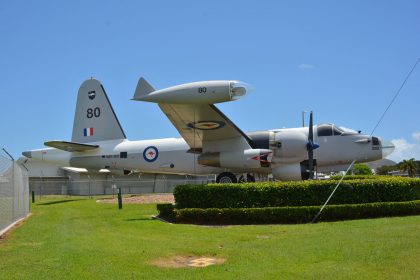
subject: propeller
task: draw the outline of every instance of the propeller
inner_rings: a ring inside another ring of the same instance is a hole
[[[313,113],[314,112],[310,111],[309,128],[308,141],[307,145],[308,157],[308,165],[309,175],[309,179],[314,179],[314,153],[313,151],[318,148],[319,148],[319,144],[314,142],[313,139]]]

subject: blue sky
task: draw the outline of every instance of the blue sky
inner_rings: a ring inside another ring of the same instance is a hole
[[[0,92],[1,100],[0,119],[1,145],[17,157],[25,150],[42,148],[45,140],[70,140],[78,88],[83,81],[93,75],[102,82],[127,135],[130,140],[178,137],[178,133],[155,104],[130,101],[139,78],[143,76],[157,89],[182,83],[203,80],[232,79],[246,81],[256,89],[240,101],[221,104],[219,108],[243,130],[248,131],[301,126],[301,110],[313,109],[316,123],[329,122],[370,133],[412,66],[420,56],[420,1],[155,1],[3,1],[0,5]],[[390,158],[396,160],[414,157],[420,159],[420,126],[419,122],[420,100],[420,67],[415,70],[398,98],[374,134],[395,142],[398,149]]]

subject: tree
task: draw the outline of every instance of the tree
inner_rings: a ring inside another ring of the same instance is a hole
[[[373,175],[372,170],[367,165],[363,164],[355,164],[354,167],[354,174],[357,175]]]
[[[389,172],[392,171],[399,170],[399,169],[398,165],[387,166],[383,165],[385,166],[378,167],[376,170],[376,174],[379,175],[389,175]]]
[[[417,169],[417,165],[414,158],[412,158],[408,160],[403,160],[399,165],[400,167],[404,172],[407,171],[409,177],[414,177],[416,174]]]

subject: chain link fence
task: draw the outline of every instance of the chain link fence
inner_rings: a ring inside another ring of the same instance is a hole
[[[0,152],[0,233],[15,222],[22,218],[26,217],[29,212],[29,201],[28,178],[27,170],[16,163],[10,155],[3,149]]]
[[[214,182],[214,176],[209,177],[188,179],[181,179],[165,178],[160,176],[154,180],[148,179],[110,179],[106,180],[90,179],[77,180],[69,179],[52,179],[32,178],[29,183],[30,191],[34,191],[34,195],[42,197],[44,195],[66,195],[81,196],[104,195],[108,195],[117,194],[117,188],[121,188],[122,194],[140,194],[163,193],[172,193],[175,186],[183,184],[205,184]]]

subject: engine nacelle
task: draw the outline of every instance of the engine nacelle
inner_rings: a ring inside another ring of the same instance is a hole
[[[198,163],[203,165],[215,167],[232,168],[242,169],[243,168],[251,169],[255,168],[268,167],[270,166],[273,154],[272,150],[262,149],[248,149],[241,152],[236,151],[230,152],[210,152],[202,154],[198,157]]]
[[[274,180],[275,179],[276,179],[284,181],[294,181],[305,180],[309,178],[309,174],[306,169],[304,165],[300,163],[295,163],[297,164],[291,164],[283,165],[273,168],[272,172]]]
[[[275,162],[285,164],[289,163],[300,162],[307,158],[307,148],[308,138],[305,134],[298,130],[283,130],[285,131],[280,131],[275,134],[275,141],[279,144],[279,148],[275,150]]]
[[[218,81],[206,81],[183,84],[159,90],[154,91],[150,88],[145,80],[140,79],[135,93],[134,100],[144,101],[158,103],[183,104],[211,104],[229,101],[236,100],[245,95],[247,91],[247,84],[237,81],[228,81],[224,80]],[[153,91],[148,91],[148,89]]]

